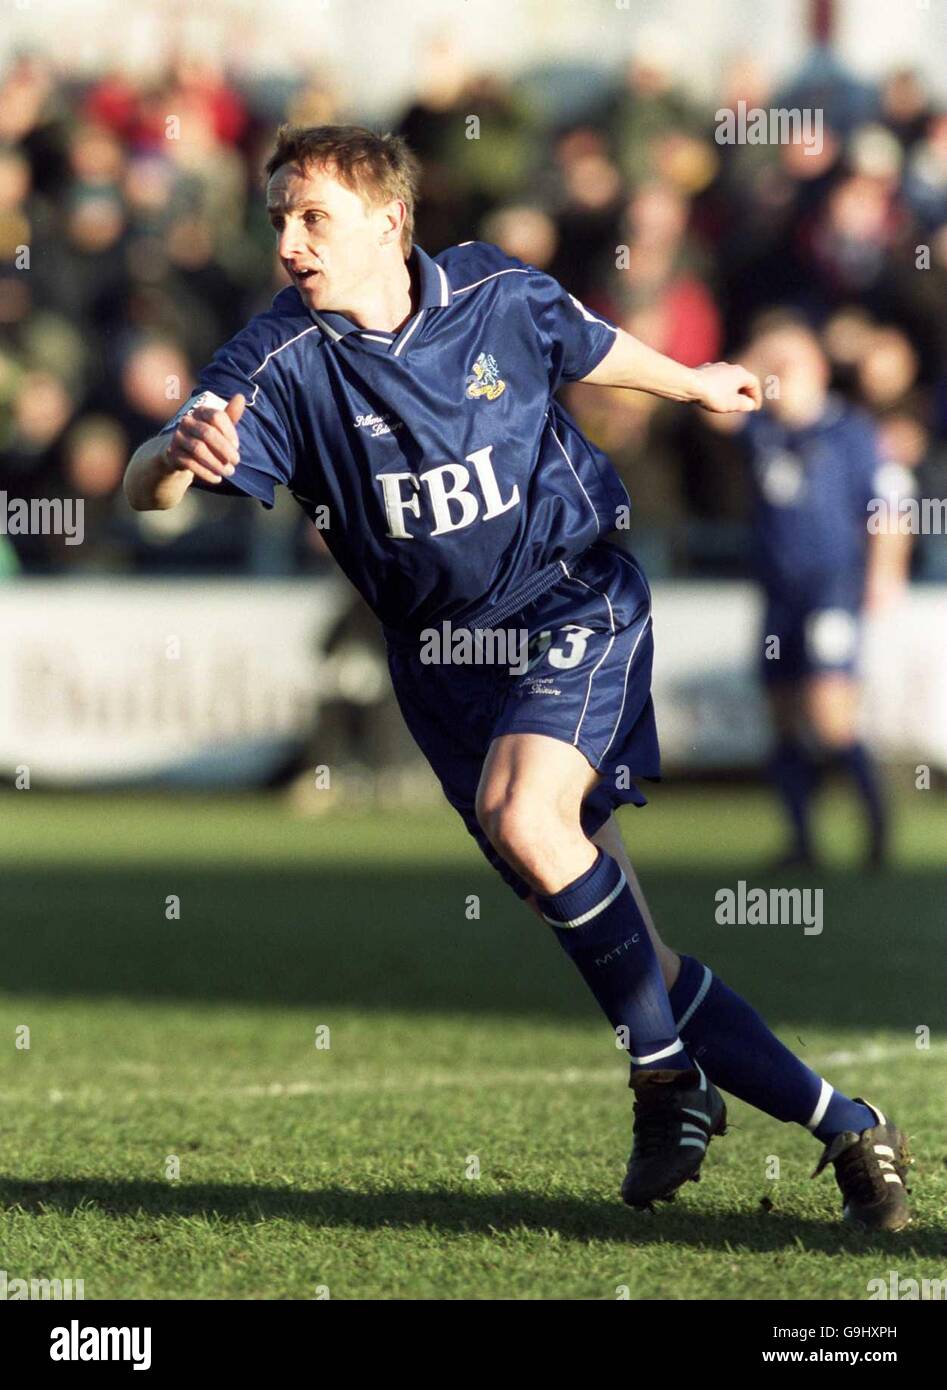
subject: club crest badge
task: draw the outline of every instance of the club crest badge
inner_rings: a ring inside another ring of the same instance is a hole
[[[494,400],[502,394],[507,385],[499,376],[498,364],[492,354],[481,352],[475,362],[466,380],[466,396],[471,399],[481,399]]]

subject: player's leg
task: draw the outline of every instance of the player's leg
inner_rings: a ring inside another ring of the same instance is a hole
[[[803,689],[804,715],[822,750],[825,764],[842,769],[853,781],[863,807],[868,829],[868,862],[876,867],[883,861],[887,837],[887,819],[881,785],[872,759],[858,732],[859,690],[857,680],[851,671],[819,671],[808,678]]]
[[[662,943],[652,924],[651,935],[674,977],[668,984],[669,998],[682,1041],[712,1081],[748,1103],[782,1121],[800,1123],[824,1143],[843,1130],[858,1130],[872,1123],[867,1106],[849,1100],[798,1059],[775,1036],[755,1010],[694,957],[680,956]],[[643,920],[652,921],[616,821],[612,816],[595,838],[622,867],[630,884],[634,881]]]
[[[690,1054],[714,1084],[778,1120],[803,1125],[824,1145],[823,1155],[812,1176],[818,1176],[829,1162],[834,1162],[846,1218],[879,1229],[899,1229],[909,1221],[904,1185],[910,1159],[903,1134],[881,1112],[860,1097],[850,1099],[800,1060],[775,1035],[751,1005],[695,958],[684,954],[677,980],[669,993],[680,1036]]]
[[[812,736],[807,730],[803,681],[770,681],[767,686],[767,699],[775,741],[775,749],[770,765],[770,777],[783,803],[789,823],[791,836],[789,849],[782,866],[810,863],[813,857],[810,822],[812,801],[821,780],[820,760],[816,755]]]
[[[539,733],[505,734],[492,741],[477,794],[477,814],[482,829],[498,853],[532,889],[541,914],[582,975],[602,1009],[627,1045],[634,1068],[657,1071],[693,1069],[691,1062],[676,1035],[658,953],[640,906],[619,862],[588,838],[581,824],[582,802],[599,777],[573,745]]]
[[[662,941],[654,922],[644,894],[629,855],[616,819],[613,814],[591,839],[617,862],[624,873],[639,910],[644,921],[659,959],[666,988],[670,991],[679,975],[681,960],[680,955]]]
[[[492,741],[484,763],[477,794],[477,815],[482,828],[498,852],[517,871],[539,897],[558,892],[588,870],[598,857],[595,849],[581,828],[581,804],[599,776],[578,750],[566,742],[537,733],[503,734]]]
[[[726,1114],[722,1099],[689,1057],[677,1036],[658,950],[663,951],[618,860],[586,836],[582,823],[582,804],[599,779],[582,753],[569,743],[540,733],[502,734],[492,741],[477,795],[477,819],[493,847],[532,890],[539,912],[579,971],[631,1058],[631,1084],[636,1092],[635,1142],[622,1190],[625,1202],[638,1207],[672,1195],[685,1180],[696,1177],[711,1137],[724,1131]]]
[[[674,961],[673,978],[668,981],[669,998],[679,1034],[691,1057],[713,1084],[778,1120],[802,1124],[826,1147],[818,1172],[835,1157],[862,1170],[857,1176],[850,1174],[856,1190],[866,1189],[870,1199],[859,1208],[853,1196],[848,1214],[868,1223],[896,1230],[908,1220],[903,1185],[908,1159],[903,1139],[893,1125],[863,1100],[847,1098],[793,1054],[748,1003],[693,956],[680,956],[660,942],[615,819],[611,817],[594,838],[621,864],[630,885],[634,883],[639,905],[665,966],[665,980],[670,973],[669,960]],[[858,1145],[850,1144],[851,1136],[860,1136]]]
[[[638,878],[630,859],[615,818],[610,816],[607,822],[589,838],[614,859],[623,871],[660,962],[665,987],[670,991],[676,980],[680,970],[680,955],[663,943],[655,925]],[[525,900],[538,917],[543,918],[534,893]]]

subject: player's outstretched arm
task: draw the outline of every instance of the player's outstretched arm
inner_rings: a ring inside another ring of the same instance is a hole
[[[904,591],[909,581],[913,537],[909,534],[903,534],[893,528],[886,531],[869,535],[865,593],[866,606],[870,612],[879,613],[891,608]]]
[[[713,413],[750,412],[759,408],[762,401],[761,387],[755,375],[742,366],[721,362],[690,368],[656,351],[619,328],[614,344],[599,364],[582,380],[586,383],[637,389],[672,400],[694,403]]]
[[[236,427],[245,407],[245,398],[237,393],[224,408],[200,407],[183,417],[172,435],[160,435],[146,441],[131,457],[124,479],[124,491],[130,506],[137,511],[170,509],[179,503],[195,477],[214,485],[232,474],[239,459],[239,442]]]

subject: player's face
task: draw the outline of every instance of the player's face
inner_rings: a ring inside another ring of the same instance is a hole
[[[820,414],[823,408],[829,377],[828,363],[818,343],[810,334],[791,328],[768,333],[756,343],[753,354],[757,372],[763,378],[775,378],[779,385],[779,392],[767,397],[766,404],[773,414],[790,426],[804,424]]]
[[[366,206],[359,195],[319,168],[284,165],[270,179],[267,190],[267,208],[276,234],[279,258],[308,308],[346,312],[368,280],[381,271],[382,236],[390,235],[390,220],[384,208]]]

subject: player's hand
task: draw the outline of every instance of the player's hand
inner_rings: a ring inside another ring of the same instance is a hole
[[[231,476],[240,460],[238,435],[236,425],[244,411],[247,402],[242,394],[235,394],[223,409],[207,406],[199,407],[180,421],[162,458],[168,472],[190,471],[199,479],[212,484],[219,484],[222,479]]]
[[[696,370],[698,393],[697,403],[700,407],[713,413],[748,413],[759,409],[762,403],[762,392],[759,380],[754,374],[742,366],[720,362],[705,364]]]

